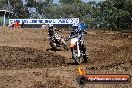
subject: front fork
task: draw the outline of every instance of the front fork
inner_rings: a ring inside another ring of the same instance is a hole
[[[76,46],[77,44],[77,56],[80,57],[81,55],[80,46],[79,48],[79,43],[77,42]]]
[[[81,51],[80,51],[80,48],[78,42],[76,43],[76,50],[74,49],[75,47],[73,47],[71,48],[71,52],[72,52],[72,57],[76,58],[75,57],[81,57]],[[77,55],[76,54],[77,54]],[[76,55],[76,56],[75,55]]]

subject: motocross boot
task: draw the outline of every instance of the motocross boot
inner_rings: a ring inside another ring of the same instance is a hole
[[[71,47],[71,54],[72,52],[71,59],[74,59],[73,50]]]
[[[84,63],[88,62],[87,61],[88,55],[86,53],[86,48],[83,44],[81,47],[81,50],[83,55]]]

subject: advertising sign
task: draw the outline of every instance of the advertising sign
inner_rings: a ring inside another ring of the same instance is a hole
[[[71,18],[67,19],[9,19],[9,24],[11,24],[17,21],[18,22],[21,24],[24,22],[24,24],[78,24],[79,22],[79,18]]]

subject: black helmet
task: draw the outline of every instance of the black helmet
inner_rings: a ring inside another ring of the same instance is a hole
[[[73,24],[72,26],[73,30],[78,29],[78,25],[77,24]]]
[[[73,26],[73,29],[78,29],[78,26]]]

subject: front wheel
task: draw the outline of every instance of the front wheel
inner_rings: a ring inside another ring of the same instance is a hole
[[[80,65],[82,61],[80,56],[79,58],[76,52],[74,51],[76,50],[73,50],[73,57],[75,61],[75,63],[79,65],[79,63]]]
[[[81,63],[82,62],[80,57],[77,57],[74,59],[76,64],[80,65]]]
[[[68,51],[69,49],[65,41],[64,40],[64,39],[61,40],[63,48]]]
[[[63,48],[68,51],[69,49],[67,45],[65,44],[63,44]]]
[[[54,49],[57,49],[56,44],[57,43],[50,42],[50,46]]]

